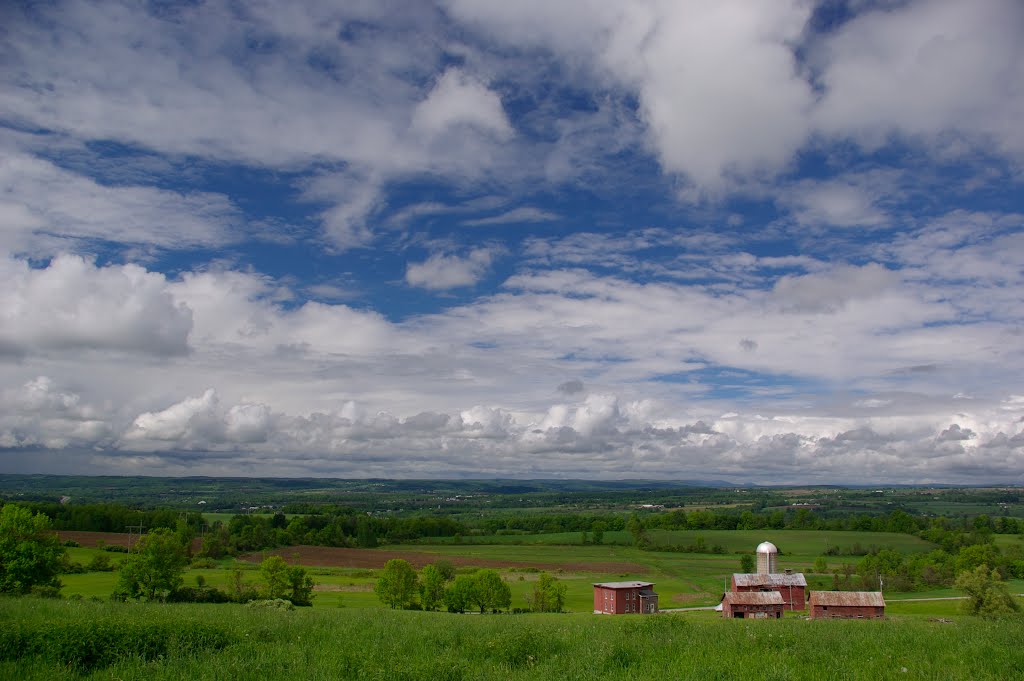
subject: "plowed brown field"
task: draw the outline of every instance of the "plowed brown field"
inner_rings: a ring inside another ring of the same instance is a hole
[[[124,533],[91,532],[79,531],[66,531],[62,530],[56,532],[62,542],[70,540],[74,541],[87,548],[95,548],[100,540],[107,546],[116,546],[129,547],[129,537],[133,546],[138,541],[139,537],[138,533],[131,535]]]
[[[300,545],[253,553],[241,556],[241,560],[258,563],[270,555],[279,555],[291,564],[316,567],[382,568],[389,559],[407,559],[416,569],[445,558],[457,566],[470,566],[486,568],[535,568],[541,570],[562,570],[567,572],[590,573],[642,573],[648,570],[642,565],[626,562],[565,562],[553,563],[491,559],[413,551],[339,548]],[[101,539],[106,545],[128,546],[129,534],[115,533],[72,531],[57,531],[61,541],[74,540],[84,547],[95,548]],[[133,546],[139,539],[138,534],[130,536]],[[193,551],[199,551],[199,540],[195,541]]]
[[[545,570],[561,570],[569,572],[628,573],[646,572],[647,568],[638,564],[626,562],[578,562],[552,563],[499,560],[412,551],[406,551],[307,546],[291,546],[268,551],[249,554],[239,558],[251,562],[260,562],[269,555],[279,555],[291,564],[311,566],[362,568],[382,568],[389,559],[404,559],[417,568],[442,559],[448,560],[456,566],[471,566],[487,568],[535,568]]]
[[[93,532],[83,531],[72,531],[58,530],[57,534],[62,542],[72,540],[84,547],[95,549],[100,541],[109,546],[116,546],[129,547],[129,539],[132,547],[139,541],[140,535],[137,533],[130,535],[126,533]],[[199,551],[201,547],[201,539],[196,538],[192,543],[192,549],[194,553]]]

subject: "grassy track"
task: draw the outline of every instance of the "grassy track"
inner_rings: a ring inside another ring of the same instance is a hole
[[[355,679],[458,681],[493,679],[567,680],[614,679],[998,679],[1017,678],[1024,667],[1024,621],[1020,618],[994,623],[957,616],[952,624],[927,621],[926,615],[898,615],[883,621],[810,622],[791,617],[778,621],[725,621],[703,612],[674,615],[607,617],[587,615],[465,615],[353,609],[261,611],[239,606],[159,606],[56,602],[27,599],[0,599],[0,621],[13,624],[0,629],[0,677],[32,681],[86,678],[158,681],[185,679]],[[170,635],[169,641],[153,646],[154,634]],[[90,646],[101,646],[102,656],[89,657]]]

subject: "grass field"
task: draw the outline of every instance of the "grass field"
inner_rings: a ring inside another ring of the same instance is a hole
[[[646,571],[613,574],[585,572],[556,572],[552,573],[567,586],[566,609],[572,612],[590,612],[592,608],[592,582],[631,579],[655,582],[662,609],[710,605],[716,604],[726,587],[725,576],[735,570],[734,559],[701,556],[682,561],[671,554],[659,565],[659,554],[651,554],[653,565]],[[361,569],[333,568],[310,568],[309,572],[317,583],[314,608],[378,608],[382,605],[372,591],[377,571]],[[114,589],[117,579],[117,572],[62,575],[64,596],[76,595],[106,599]],[[525,607],[527,594],[531,592],[538,573],[520,570],[501,570],[502,577],[508,583],[513,596],[512,607]],[[232,570],[226,568],[190,569],[184,575],[186,585],[194,585],[197,576],[202,576],[206,583],[223,589],[228,586]],[[952,589],[940,589],[935,591],[902,593],[886,592],[886,600],[891,604],[907,598],[935,598],[959,596],[959,592]],[[807,574],[810,589],[831,589],[831,577]],[[249,583],[259,583],[260,575],[251,565],[245,564],[244,580]],[[1024,580],[1012,580],[1008,583],[1011,593],[1024,593]]]
[[[1001,548],[1014,545],[1016,546],[1020,546],[1024,545],[1024,535],[1005,535],[997,534],[993,536],[995,544]]]
[[[935,546],[917,537],[907,534],[848,531],[833,532],[800,530],[654,530],[647,533],[653,546],[686,546],[696,544],[701,537],[708,547],[719,545],[728,553],[753,553],[757,545],[766,540],[772,541],[784,556],[815,557],[823,554],[831,548],[846,552],[858,545],[866,550],[871,547],[892,549],[904,553],[931,551]],[[507,545],[540,546],[552,545],[579,546],[582,542],[582,533],[568,533],[488,535],[461,539],[462,545]],[[627,531],[610,531],[603,534],[603,546],[632,546],[633,540]],[[420,544],[445,545],[457,545],[452,537],[422,539]]]
[[[651,616],[535,615],[458,615],[380,610],[340,609],[259,610],[237,605],[139,605],[0,598],[0,621],[14,624],[0,628],[0,677],[30,681],[74,679],[143,679],[150,681],[189,679],[356,679],[454,681],[494,679],[566,680],[633,679],[763,679],[767,680],[912,679],[1017,679],[1024,668],[1024,618],[993,622],[953,615],[951,623],[936,622],[935,611],[894,615],[883,621],[807,621],[792,616],[779,621],[723,620],[707,612]]]
[[[314,608],[381,608],[373,590],[377,570],[390,558],[412,550],[426,556],[428,561],[448,559],[465,566],[479,565],[497,567],[513,593],[512,607],[524,607],[539,570],[548,570],[567,586],[566,610],[585,613],[592,611],[592,582],[634,580],[655,582],[663,609],[717,604],[731,574],[740,570],[740,557],[737,553],[709,554],[643,551],[625,543],[627,533],[608,532],[604,537],[614,542],[602,545],[559,544],[547,542],[574,535],[517,535],[498,537],[506,543],[488,544],[429,544],[385,546],[378,549],[355,550],[364,564],[376,569],[337,567],[308,567],[317,584]],[[805,573],[810,589],[832,589],[832,574],[813,574],[813,561],[828,547],[876,546],[906,553],[932,550],[931,544],[909,535],[855,532],[774,531],[766,535],[782,549],[778,568],[790,568]],[[709,531],[701,532],[653,532],[653,538],[683,545],[701,536],[708,544],[721,543],[729,550],[748,552],[767,536],[761,531]],[[116,586],[117,572],[62,575],[64,595],[107,598]],[[186,570],[185,585],[194,585],[197,575],[213,586],[227,588],[233,567],[243,568],[245,582],[260,583],[257,563],[226,560],[212,568]],[[889,603],[905,598],[959,596],[953,588],[929,592],[885,593]],[[96,549],[71,548],[68,557],[83,564],[102,552]],[[860,560],[857,556],[827,557],[829,568]],[[1009,584],[1012,593],[1024,593],[1024,581],[1013,581]],[[294,548],[285,548],[279,552],[292,562],[299,552]],[[1021,540],[1017,537],[997,536],[997,541],[1004,546]],[[116,564],[126,556],[116,553],[105,553]]]

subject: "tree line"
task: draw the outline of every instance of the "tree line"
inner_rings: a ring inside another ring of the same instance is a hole
[[[203,526],[204,520],[201,513],[162,509],[143,510],[116,503],[63,504],[54,502],[17,502],[33,513],[42,513],[50,519],[52,528],[58,530],[124,533],[131,527],[144,527],[148,529],[163,528],[174,529],[181,521],[198,533]]]
[[[382,603],[392,608],[434,610],[442,606],[452,613],[463,613],[470,609],[478,609],[481,614],[488,611],[497,612],[511,607],[511,590],[496,570],[480,569],[459,575],[451,563],[443,560],[424,566],[418,574],[409,562],[401,559],[393,559],[388,561],[379,575],[373,590]],[[562,612],[567,592],[566,586],[546,572],[541,572],[527,598],[527,609],[534,612]]]

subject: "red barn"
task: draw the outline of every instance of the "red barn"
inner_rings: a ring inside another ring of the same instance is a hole
[[[837,618],[852,619],[871,619],[884,617],[885,604],[882,592],[852,592],[830,591],[816,591],[811,593],[809,604],[809,616],[813,619]]]
[[[725,594],[722,603],[723,618],[782,619],[784,604],[782,596],[776,590],[768,592],[730,592]]]
[[[786,610],[805,610],[806,592],[807,584],[804,575],[800,573],[772,574],[737,574],[732,575],[732,586],[731,591],[735,593],[746,592],[778,592],[781,596]]]
[[[615,614],[638,613],[650,614],[658,612],[658,596],[653,590],[653,583],[641,582],[611,582],[593,584],[594,590],[594,614]]]

